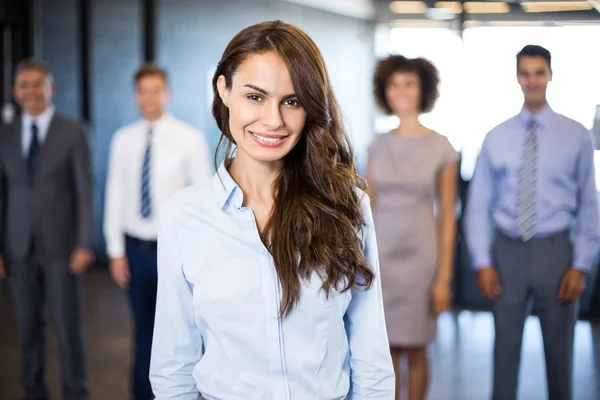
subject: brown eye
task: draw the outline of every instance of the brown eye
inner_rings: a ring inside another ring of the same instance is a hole
[[[251,94],[246,97],[252,101],[258,102],[262,101],[262,99],[261,97],[257,95]]]

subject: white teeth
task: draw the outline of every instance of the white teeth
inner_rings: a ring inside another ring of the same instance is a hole
[[[256,137],[260,140],[265,142],[269,142],[272,143],[276,142],[282,138],[269,138],[261,136],[253,132],[251,132],[252,135]]]

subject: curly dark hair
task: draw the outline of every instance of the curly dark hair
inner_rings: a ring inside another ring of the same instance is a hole
[[[384,113],[391,115],[394,113],[387,101],[386,96],[386,88],[390,77],[397,72],[404,72],[415,73],[419,78],[421,86],[421,99],[419,111],[423,113],[430,112],[433,108],[439,96],[438,86],[439,84],[439,74],[437,68],[429,60],[422,58],[409,59],[401,55],[391,55],[377,62],[373,79],[375,101]]]
[[[239,32],[228,45],[218,65],[212,81],[214,94],[212,110],[217,124],[222,133],[215,157],[215,163],[221,150],[225,148],[226,160],[231,160],[234,144],[229,125],[229,108],[223,104],[217,88],[218,78],[224,75],[227,87],[231,87],[233,74],[250,55],[271,52],[280,56],[288,67],[299,102],[307,113],[306,125],[298,143],[284,159],[283,168],[275,182],[275,205],[262,236],[272,240],[272,253],[276,271],[282,286],[281,315],[286,316],[294,309],[301,296],[301,280],[308,280],[315,271],[323,280],[322,288],[326,294],[335,289],[340,291],[370,287],[374,279],[374,274],[364,255],[361,241],[357,234],[364,224],[360,196],[356,188],[365,188],[365,183],[356,170],[353,149],[342,122],[341,115],[321,53],[310,37],[298,28],[280,21],[268,21],[251,26]]]

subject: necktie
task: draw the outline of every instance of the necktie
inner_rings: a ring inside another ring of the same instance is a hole
[[[39,151],[39,147],[38,128],[36,124],[32,122],[31,129],[31,139],[28,152],[27,163],[29,171],[32,172],[35,167],[35,162],[37,158]]]
[[[151,154],[152,130],[153,129],[149,129],[147,136],[147,140],[146,149],[144,155],[142,170],[141,183],[141,214],[144,219],[146,219],[150,217],[152,209],[150,180]]]
[[[528,125],[529,129],[525,145],[523,150],[519,174],[519,186],[516,225],[517,232],[523,241],[528,241],[534,236],[536,227],[536,211],[535,207],[536,193],[537,150],[536,122],[532,119]]]

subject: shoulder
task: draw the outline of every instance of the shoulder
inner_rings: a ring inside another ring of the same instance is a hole
[[[370,144],[370,146],[379,145],[379,144],[387,142],[392,134],[391,132],[387,132],[385,133],[375,134]]]
[[[216,177],[212,176],[202,180],[195,184],[185,187],[170,197],[170,198],[162,208],[159,213],[160,224],[164,226],[175,226],[180,224],[185,221],[190,222],[204,219],[217,211],[217,201],[214,181]]]
[[[177,119],[171,116],[168,121],[169,125],[173,128],[173,133],[183,138],[195,141],[200,141],[204,142],[204,136],[203,132],[192,125],[184,121]]]
[[[444,135],[432,130],[431,133],[432,140],[435,144],[441,148],[446,149],[450,148],[454,149],[447,136]]]
[[[371,218],[371,212],[372,214],[371,205],[371,201],[370,197],[367,192],[362,189],[358,187],[355,187],[354,191],[360,202],[362,217],[367,220]]]
[[[552,116],[552,126],[554,131],[559,135],[565,137],[566,141],[570,143],[578,143],[578,151],[592,151],[595,146],[595,141],[591,131],[587,129],[584,125],[577,121],[562,114],[554,112]]]
[[[432,131],[434,146],[438,155],[438,167],[442,168],[455,163],[459,160],[459,153],[452,144],[448,138],[448,137],[437,132]]]
[[[505,131],[512,129],[517,125],[519,116],[517,115],[506,120],[501,122],[492,128],[486,135],[486,139],[489,138],[493,139],[497,137],[502,136]]]
[[[482,145],[482,151],[489,147],[493,147],[498,144],[505,142],[508,140],[512,140],[510,136],[507,133],[514,131],[518,126],[518,114],[508,119],[499,123],[490,130],[488,131],[483,140]]]
[[[386,144],[389,140],[391,133],[392,132],[376,134],[375,135],[368,146],[367,151],[369,155],[373,155],[374,152],[376,152]]]
[[[554,119],[555,123],[560,125],[562,131],[566,134],[575,134],[583,136],[587,136],[590,132],[584,125],[577,121],[562,114],[554,113]]]
[[[65,142],[75,144],[88,143],[89,146],[90,138],[88,132],[83,122],[67,116],[58,113],[54,113],[51,124],[57,124],[56,128],[60,130],[61,137],[65,138]]]
[[[7,144],[5,144],[8,139],[9,141],[9,136],[12,135],[16,134],[18,128],[17,127],[15,123],[12,123],[12,124],[0,126],[0,159],[4,153],[3,149],[7,148]]]
[[[55,113],[52,118],[54,123],[55,122],[59,123],[61,130],[66,131],[73,132],[80,135],[84,130],[84,124],[80,121],[70,117],[63,115],[59,113]]]
[[[12,123],[5,125],[0,125],[0,140],[2,140],[7,137],[6,136],[18,131],[19,129],[20,124],[17,122],[12,122]]]
[[[136,132],[140,129],[141,123],[140,121],[135,121],[124,126],[116,130],[113,135],[111,139],[113,146],[119,145],[127,141],[130,137],[134,136]]]

